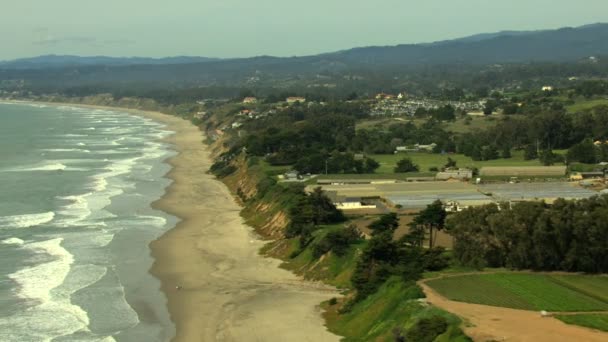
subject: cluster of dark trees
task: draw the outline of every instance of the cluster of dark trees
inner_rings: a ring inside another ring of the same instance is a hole
[[[337,230],[328,232],[325,236],[314,245],[313,250],[313,257],[317,259],[326,253],[331,252],[339,257],[345,256],[349,250],[351,245],[361,241],[361,235],[355,226],[350,225],[350,226]]]
[[[455,147],[453,143],[451,134],[445,131],[437,120],[432,119],[419,126],[410,122],[391,125],[387,130],[377,128],[356,130],[355,125],[358,119],[365,117],[369,114],[369,107],[359,102],[343,102],[334,104],[309,106],[301,105],[292,106],[270,118],[260,120],[248,127],[248,134],[242,141],[249,155],[266,157],[267,161],[273,165],[295,165],[295,169],[302,173],[371,173],[379,166],[377,162],[369,158],[355,158],[355,154],[393,153],[397,146],[438,143],[437,152],[446,151],[454,151]]]
[[[591,138],[587,138],[581,142],[571,147],[568,151],[567,156],[567,160],[570,162],[578,162],[590,164],[593,164],[605,161],[608,161],[608,142],[604,141],[599,141],[599,144],[597,146]]]
[[[608,210],[608,195],[577,201],[572,201],[560,199],[550,206],[542,202],[524,202],[511,205],[501,203],[500,208],[494,204],[481,207],[467,209],[449,218],[446,228],[455,239],[454,256],[461,264],[477,267],[506,267],[516,269],[529,269],[543,271],[557,271],[603,273],[608,272]]]
[[[397,162],[395,169],[394,167],[394,172],[397,173],[419,172],[419,167],[416,163],[415,165],[410,158],[403,158]]]
[[[357,292],[353,302],[361,300],[372,294],[391,276],[400,276],[406,281],[414,281],[419,279],[425,270],[439,270],[448,266],[449,260],[444,254],[443,248],[437,248],[423,249],[417,234],[413,236],[407,235],[397,241],[393,239],[394,231],[399,225],[398,215],[391,213],[382,216],[369,226],[372,231],[372,237],[362,252],[357,262],[351,281]]]
[[[289,212],[290,223],[286,229],[285,233],[286,237],[291,238],[299,236],[301,249],[305,248],[312,240],[312,234],[320,225],[344,222],[346,219],[342,212],[336,208],[332,202],[323,192],[320,187],[314,189],[312,193],[306,194],[302,187],[293,186],[292,189],[296,195],[294,202],[290,207]]]
[[[309,173],[313,174],[328,173],[334,174],[338,173],[353,174],[373,173],[380,165],[377,161],[371,158],[364,156],[356,159],[354,154],[349,152],[341,152],[335,151],[329,154],[319,153],[313,153],[300,157],[294,165],[294,169],[304,174]],[[276,156],[272,156],[267,159],[272,162]]]
[[[605,141],[608,139],[608,106],[600,106],[574,115],[568,114],[565,110],[549,111],[521,117],[507,117],[488,129],[464,134],[456,138],[456,151],[477,160],[484,160],[509,157],[511,148],[524,149],[526,159],[533,159],[540,158],[543,164],[550,164],[565,161],[552,153],[553,149],[566,149],[576,146],[575,151],[568,155],[568,162],[575,161],[595,162],[606,157],[604,150],[598,151],[588,143],[589,139]],[[592,153],[595,158],[588,157]]]

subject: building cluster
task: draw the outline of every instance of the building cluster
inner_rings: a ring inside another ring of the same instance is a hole
[[[425,144],[427,145],[417,143],[417,144],[410,146],[397,146],[395,151],[395,155],[396,153],[405,152],[433,152],[433,150],[437,147],[437,143]]]
[[[397,95],[383,94],[379,94],[375,97],[379,101],[371,108],[371,116],[414,116],[417,110],[420,108],[427,110],[435,109],[449,105],[453,107],[457,110],[468,112],[476,112],[483,111],[486,104],[486,100],[474,101],[443,101],[423,98],[421,99],[406,99],[405,95],[401,94]]]

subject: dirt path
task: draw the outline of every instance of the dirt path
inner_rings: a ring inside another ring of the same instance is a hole
[[[539,312],[512,309],[452,301],[442,296],[425,283],[432,279],[426,279],[418,282],[426,294],[428,303],[434,305],[459,316],[465,321],[463,329],[475,341],[505,341],[540,342],[572,341],[599,342],[608,341],[608,333],[598,331],[564,323],[554,318],[541,316]]]

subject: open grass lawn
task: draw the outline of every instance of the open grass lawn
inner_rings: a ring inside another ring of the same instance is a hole
[[[541,166],[538,160],[524,160],[523,155],[523,151],[512,151],[512,158],[506,159],[499,159],[487,161],[474,161],[469,157],[459,154],[448,154],[444,155],[421,152],[403,153],[388,155],[372,155],[368,156],[379,162],[380,166],[376,173],[393,173],[396,165],[398,161],[404,158],[411,158],[413,162],[419,166],[420,172],[428,172],[430,167],[435,167],[440,168],[446,164],[448,156],[456,161],[458,167],[475,167],[480,168],[484,166]]]
[[[429,281],[428,285],[447,298],[458,301],[518,309],[533,310],[564,311],[601,311],[608,310],[608,301],[605,296],[608,291],[608,284],[603,277],[576,275],[560,276],[536,274],[510,273],[498,273],[496,274],[482,274],[443,278]]]
[[[568,106],[566,107],[568,111],[568,112],[575,113],[601,105],[608,105],[608,99],[594,99],[588,100],[584,99],[584,100],[577,101],[574,105]]]
[[[570,324],[577,325],[599,330],[608,332],[608,314],[583,314],[579,315],[560,315],[554,316],[558,319],[566,323]]]

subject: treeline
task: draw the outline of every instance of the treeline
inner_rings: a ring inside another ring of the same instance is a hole
[[[558,110],[548,111],[522,117],[506,117],[494,126],[484,130],[464,134],[456,138],[456,152],[465,154],[476,160],[483,160],[508,157],[508,152],[514,148],[526,150],[526,159],[534,159],[539,158],[545,164],[567,161],[597,162],[606,157],[604,150],[596,150],[587,142],[598,140],[605,142],[608,138],[608,106],[598,106],[592,109],[584,111],[575,115],[568,114],[565,110]],[[552,155],[552,149],[568,149],[582,142],[586,142],[583,146],[578,146],[575,153],[568,153],[568,160],[564,160]],[[586,155],[580,154],[584,149],[588,150]],[[588,157],[590,154],[596,157]]]
[[[510,207],[506,204],[501,204],[500,208],[494,204],[481,207],[469,208],[448,218],[446,229],[455,238],[454,257],[464,265],[478,267],[505,267],[515,269],[529,269],[541,271],[556,271],[602,273],[608,272],[608,209],[608,196],[598,197],[578,201],[558,199],[552,206],[541,202],[525,202],[514,204]]]
[[[398,240],[394,240],[394,232],[399,226],[399,219],[396,213],[385,214],[368,226],[372,231],[372,237],[366,245],[357,261],[356,267],[351,279],[352,284],[357,291],[353,304],[372,294],[391,276],[399,276],[405,281],[415,281],[419,279],[424,271],[436,271],[447,267],[449,263],[449,258],[441,247],[433,247],[433,241],[434,231],[443,229],[446,214],[439,201],[429,206],[418,214],[414,221],[411,232]],[[423,242],[428,230],[430,238],[430,248],[423,248]]]
[[[328,173],[372,173],[378,166],[376,162],[368,158],[357,157],[356,154],[392,154],[398,146],[421,144],[438,144],[434,152],[455,152],[455,147],[452,134],[443,129],[440,122],[432,119],[418,126],[411,122],[394,124],[387,129],[372,128],[368,129],[356,129],[356,121],[369,115],[369,106],[362,102],[343,102],[325,105],[316,104],[311,106],[297,105],[264,120],[259,120],[247,127],[247,135],[242,142],[248,154],[265,158],[272,165],[295,165],[295,169],[302,173],[324,173],[327,169]]]

